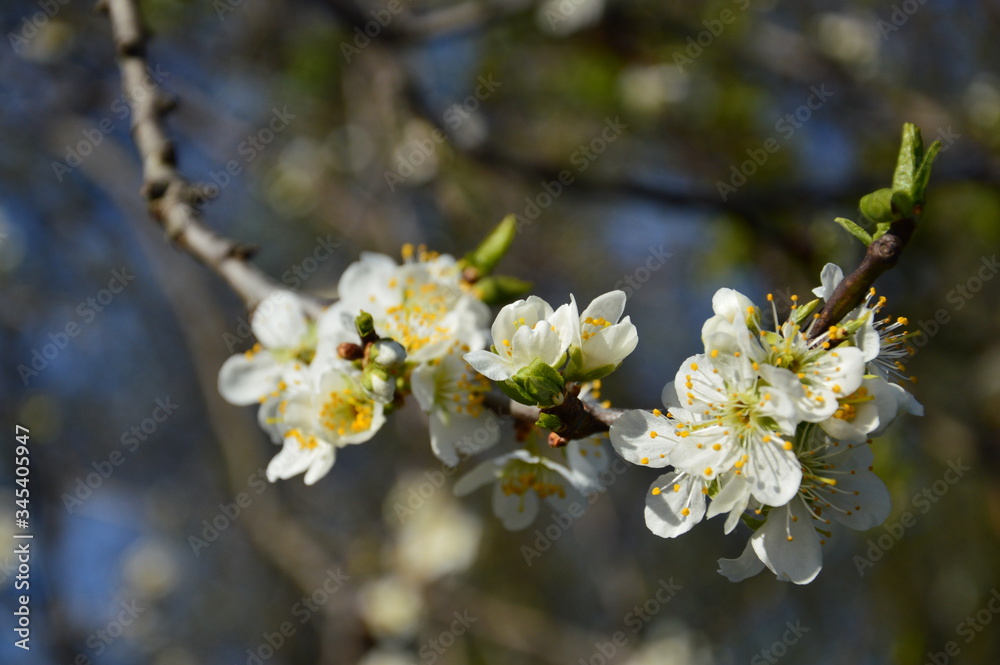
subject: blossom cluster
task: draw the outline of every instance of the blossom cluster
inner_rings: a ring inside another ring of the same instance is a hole
[[[823,270],[815,301],[800,306],[796,297],[789,318],[780,324],[771,296],[774,330],[766,328],[761,311],[745,296],[731,289],[720,289],[713,298],[713,315],[702,327],[703,352],[687,358],[661,394],[665,410],[625,412],[611,427],[611,442],[618,453],[633,464],[671,470],[655,479],[646,498],[645,521],[652,533],[670,538],[682,535],[704,519],[726,513],[724,531],[729,534],[741,520],[755,529],[741,557],[720,560],[720,572],[735,582],[768,568],[780,579],[804,585],[814,579],[822,567],[821,547],[831,536],[829,526],[833,520],[858,531],[883,523],[890,509],[889,492],[873,471],[871,444],[901,413],[922,414],[922,407],[897,381],[906,377],[902,359],[912,353],[905,319],[881,316],[886,299],[876,297],[873,289],[863,303],[827,330],[813,330],[821,302],[831,297],[844,273],[831,263]]]
[[[254,311],[250,323],[258,342],[252,350],[229,358],[220,371],[219,390],[233,404],[260,403],[259,423],[283,449],[270,463],[266,472],[272,481],[305,473],[305,484],[313,484],[331,469],[338,449],[370,440],[386,421],[386,416],[398,406],[404,394],[410,392],[430,419],[431,446],[435,454],[449,466],[458,462],[457,444],[463,444],[469,454],[496,444],[500,430],[483,426],[487,415],[481,403],[489,385],[468,368],[460,355],[484,344],[490,311],[463,277],[455,258],[406,247],[401,265],[386,255],[367,253],[345,270],[338,284],[339,299],[314,318],[309,317],[296,293],[279,291],[266,298]],[[356,322],[363,313],[370,323],[372,339],[363,341]],[[472,438],[466,434],[479,428],[484,434]]]
[[[621,320],[626,295],[618,290],[598,298],[580,314],[574,298],[556,310],[535,295],[505,306],[492,326],[493,347],[488,351],[490,311],[476,282],[467,278],[467,266],[453,257],[403,245],[402,264],[383,254],[365,253],[345,270],[338,283],[338,301],[311,317],[296,294],[285,290],[273,293],[255,308],[250,323],[257,342],[252,349],[227,359],[219,373],[219,389],[224,398],[237,405],[259,404],[258,421],[281,449],[267,467],[270,482],[303,474],[306,485],[315,483],[332,469],[338,448],[369,441],[411,394],[428,419],[432,452],[451,468],[466,458],[494,447],[506,433],[516,438],[485,405],[492,379],[514,391],[520,401],[539,405],[560,402],[567,393],[597,399],[600,378],[616,368],[637,343],[636,330],[627,317]],[[597,477],[610,464],[605,435],[574,440],[553,459],[543,455],[531,437],[521,435],[521,448],[481,462],[454,485],[460,496],[492,483],[494,512],[508,529],[526,528],[538,514],[542,499],[557,511],[598,489]]]
[[[260,303],[251,316],[255,347],[226,361],[219,374],[219,392],[233,404],[259,404],[259,424],[281,448],[266,469],[271,482],[303,474],[308,485],[328,474],[341,447],[368,442],[410,395],[428,417],[431,451],[449,468],[508,439],[515,449],[481,461],[453,486],[459,496],[491,485],[493,511],[508,530],[527,528],[545,503],[559,513],[587,505],[586,495],[602,490],[598,478],[610,463],[601,434],[556,440],[556,450],[537,444],[535,426],[507,428],[499,401],[486,408],[494,385],[507,397],[537,410],[538,425],[559,432],[571,402],[581,409],[599,399],[600,380],[618,368],[638,343],[636,328],[624,313],[626,294],[617,290],[598,296],[581,312],[574,297],[556,308],[535,295],[505,305],[492,322],[481,281],[466,261],[404,245],[402,262],[369,252],[347,268],[338,283],[338,300],[316,314],[292,291],[277,291]],[[861,305],[827,330],[814,330],[822,302],[831,298],[844,273],[831,263],[824,268],[814,301],[800,306],[796,297],[788,318],[779,323],[772,297],[773,330],[747,296],[721,288],[713,299],[714,314],[702,327],[703,352],[686,359],[662,394],[663,410],[625,412],[610,427],[610,441],[620,456],[638,465],[664,469],[647,494],[645,516],[649,529],[661,537],[678,537],[704,519],[724,513],[726,534],[742,521],[755,530],[741,557],[720,560],[720,571],[735,582],[769,567],[780,579],[806,584],[818,574],[832,520],[861,531],[883,522],[889,511],[888,491],[872,470],[871,443],[902,413],[920,414],[923,408],[899,383],[907,379],[903,362],[912,351],[905,319],[881,316],[886,301],[872,291]]]

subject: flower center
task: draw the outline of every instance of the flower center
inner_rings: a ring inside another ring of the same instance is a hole
[[[542,499],[551,496],[558,496],[563,499],[566,495],[561,477],[550,469],[541,464],[525,462],[521,460],[511,460],[502,471],[501,481],[501,488],[506,496],[514,495],[523,496],[529,491],[533,491]]]
[[[345,435],[349,432],[359,432],[367,430],[371,427],[373,416],[373,405],[365,396],[355,393],[349,387],[339,391],[332,391],[321,408],[320,417],[323,426],[341,436]]]
[[[839,405],[837,410],[833,415],[837,418],[849,422],[853,421],[857,414],[857,405],[866,402],[873,400],[874,396],[869,394],[868,389],[863,386],[858,388],[855,392],[839,401]]]
[[[400,342],[410,354],[428,345],[449,339],[452,332],[450,327],[442,326],[440,322],[449,312],[459,296],[441,285],[430,281],[419,284],[414,276],[404,278],[403,303],[387,308],[389,335]]]
[[[587,341],[599,332],[599,331],[612,325],[612,323],[602,317],[595,318],[593,317],[587,317],[583,322],[583,326],[590,326],[590,329],[584,328],[581,332],[581,337],[582,341]]]

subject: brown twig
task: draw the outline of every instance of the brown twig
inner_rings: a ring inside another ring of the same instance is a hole
[[[144,30],[135,0],[102,0],[97,8],[107,12],[110,20],[122,78],[122,88],[131,110],[132,117],[131,132],[142,161],[143,183],[141,191],[151,215],[163,228],[170,241],[221,276],[251,309],[270,294],[283,287],[247,261],[253,251],[245,244],[217,234],[203,222],[196,204],[203,199],[204,189],[187,181],[177,171],[174,145],[163,127],[164,117],[173,104],[150,72],[146,51],[148,35]],[[302,296],[305,306],[315,313],[322,305],[310,296]],[[134,94],[143,89],[149,94]]]
[[[589,400],[580,400],[576,395],[567,395],[566,400],[560,405],[543,409],[522,404],[495,393],[491,393],[486,396],[485,405],[498,414],[512,416],[519,425],[532,426],[537,421],[543,412],[558,416],[564,424],[550,434],[549,443],[554,447],[564,446],[569,440],[583,438],[608,431],[613,423],[626,409],[607,408]]]
[[[916,218],[906,218],[892,224],[888,232],[871,242],[862,261],[856,269],[839,283],[812,326],[810,337],[814,339],[827,332],[831,325],[835,324],[862,302],[877,278],[896,264],[905,247],[916,228]]]

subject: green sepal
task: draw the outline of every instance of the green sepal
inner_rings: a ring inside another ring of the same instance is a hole
[[[516,217],[512,214],[507,216],[486,236],[476,248],[465,256],[463,261],[467,265],[475,268],[480,276],[490,275],[508,251],[517,233]]]
[[[853,335],[865,325],[868,320],[872,315],[872,310],[866,310],[864,315],[858,318],[849,320],[841,325],[847,336]]]
[[[619,367],[621,363],[615,364],[610,364],[594,368],[585,373],[581,373],[573,369],[572,362],[565,372],[565,377],[567,381],[572,381],[580,383],[600,379],[607,376],[613,372]]]
[[[540,427],[555,431],[559,429],[563,424],[560,418],[554,414],[542,412],[535,424]]]
[[[509,381],[514,384],[519,392],[533,400],[531,404],[541,406],[551,406],[557,403],[556,398],[561,397],[565,389],[565,380],[557,370],[536,358],[531,364],[519,370]]]
[[[507,381],[496,382],[497,387],[509,398],[516,402],[530,406],[534,406],[535,404],[530,396],[523,393],[517,385],[508,379]]]
[[[870,234],[854,222],[851,220],[839,217],[833,220],[840,225],[853,236],[867,246],[870,245],[873,239]]]
[[[512,276],[504,275],[496,275],[482,278],[475,283],[474,290],[477,297],[488,305],[504,305],[530,293],[532,289],[532,283]]]
[[[798,307],[790,313],[789,319],[793,324],[800,325],[814,313],[821,303],[821,299],[818,298]]]
[[[373,318],[371,314],[364,311],[361,311],[355,320],[356,330],[363,343],[372,342],[377,340],[378,336],[375,331]]]

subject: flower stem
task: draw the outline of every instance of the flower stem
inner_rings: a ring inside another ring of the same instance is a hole
[[[814,339],[826,332],[830,326],[840,321],[852,310],[861,304],[877,278],[897,263],[905,247],[916,228],[916,216],[895,221],[885,234],[871,242],[862,261],[856,269],[842,280],[826,303],[812,327],[810,338]]]

